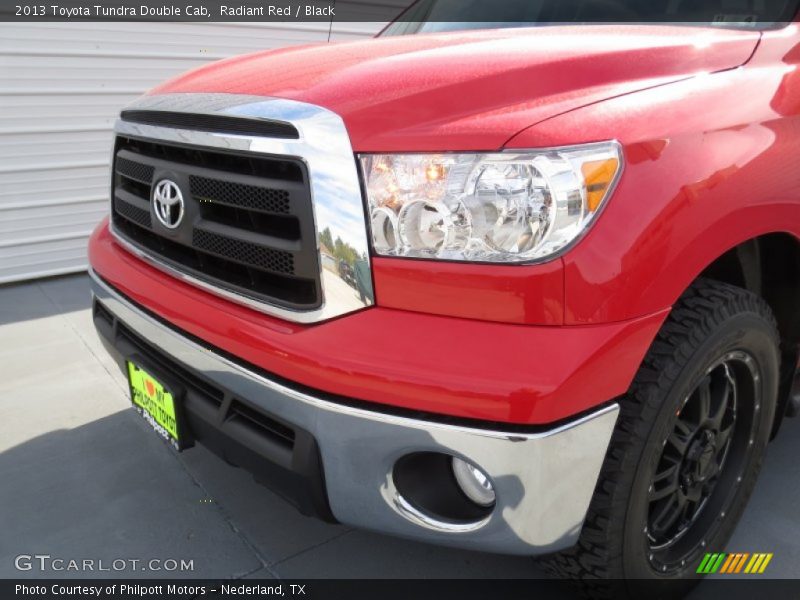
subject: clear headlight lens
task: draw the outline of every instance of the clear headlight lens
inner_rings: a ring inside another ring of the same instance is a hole
[[[557,253],[581,235],[602,207],[620,174],[621,156],[618,143],[609,142],[554,150],[481,154],[376,154],[360,156],[366,183],[374,251],[381,255],[464,261],[497,262],[522,262],[542,259]]]

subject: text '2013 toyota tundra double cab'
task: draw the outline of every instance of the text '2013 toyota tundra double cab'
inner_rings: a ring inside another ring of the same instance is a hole
[[[95,326],[129,379],[133,406],[178,450],[198,443],[251,472],[307,515],[407,538],[497,553],[545,556],[555,572],[578,577],[693,579],[704,551],[723,550],[755,484],[769,438],[796,407],[793,386],[798,359],[800,284],[800,34],[789,2],[785,22],[555,25],[482,28],[476,23],[397,21],[374,40],[264,52],[205,66],[160,86],[123,110],[115,126],[110,217],[96,228],[90,243]]]

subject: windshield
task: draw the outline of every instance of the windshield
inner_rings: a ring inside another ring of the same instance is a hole
[[[798,9],[798,0],[418,0],[382,32],[382,36],[475,29],[514,27],[527,27],[551,24],[630,23],[694,24],[755,29],[765,29],[783,25],[792,20]]]

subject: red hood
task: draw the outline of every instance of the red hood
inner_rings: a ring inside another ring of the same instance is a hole
[[[697,74],[733,68],[747,62],[759,40],[759,33],[691,27],[605,25],[496,30],[382,38],[348,43],[319,45],[265,52],[220,61],[185,74],[155,89],[152,93],[189,92],[215,92],[262,95],[294,99],[323,106],[344,117],[356,151],[473,150],[499,148],[518,131],[550,117],[601,100]]]

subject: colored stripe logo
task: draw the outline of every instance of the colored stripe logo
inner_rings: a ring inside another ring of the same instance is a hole
[[[772,559],[774,553],[707,553],[704,557],[697,569],[697,574],[712,574],[716,573],[725,574],[759,574],[764,573],[769,563]]]

